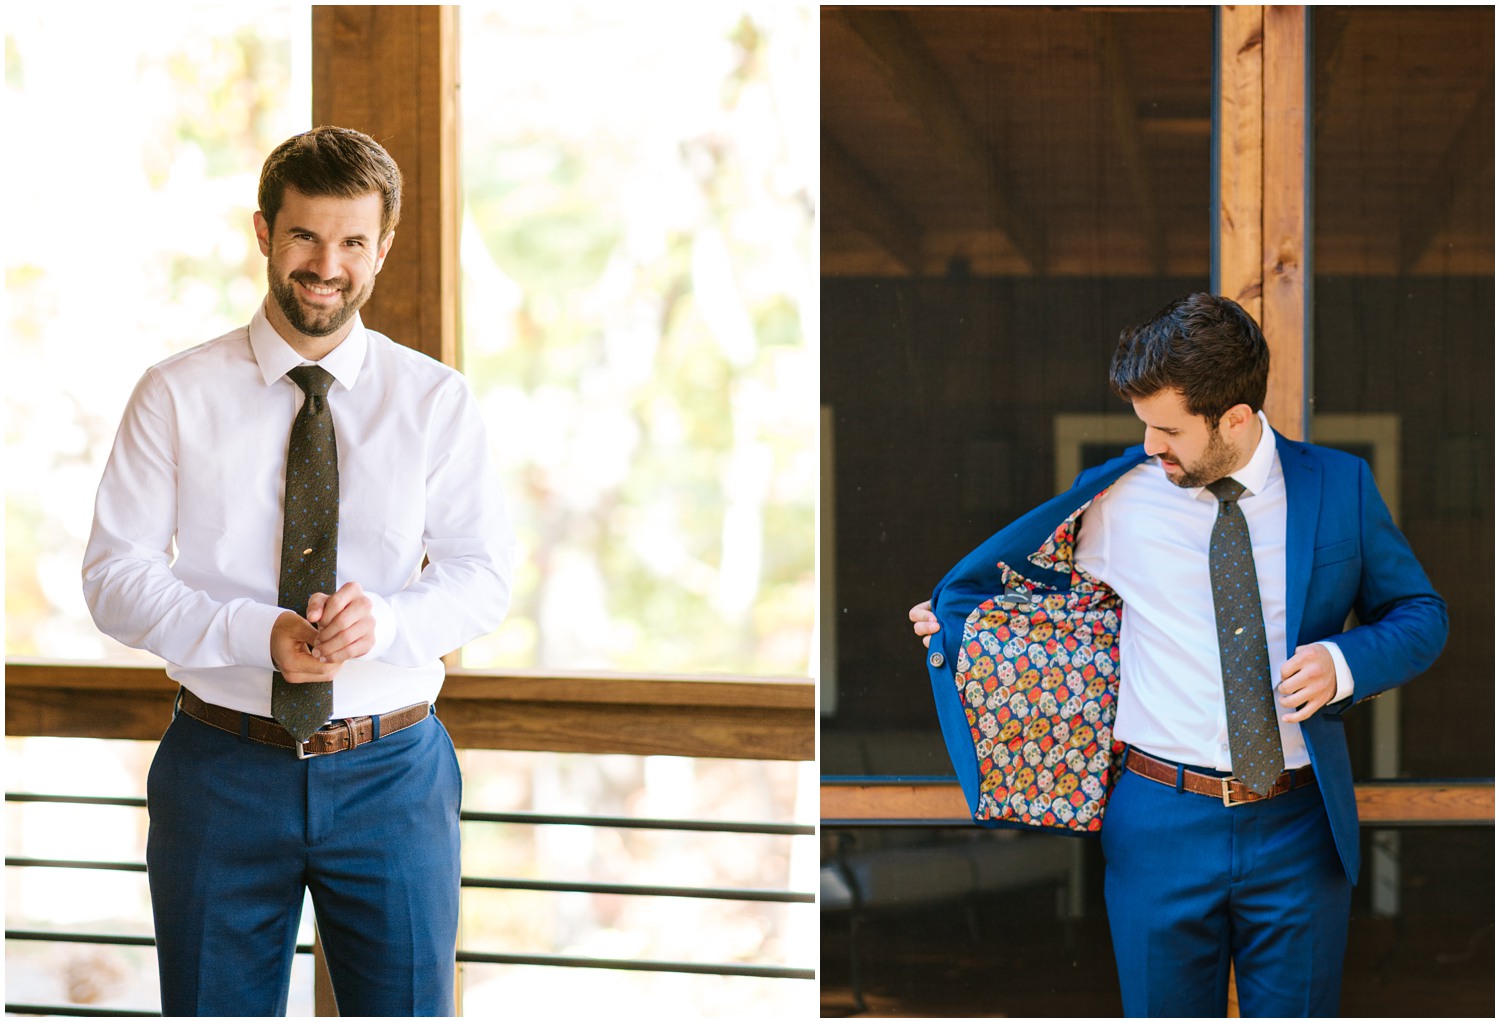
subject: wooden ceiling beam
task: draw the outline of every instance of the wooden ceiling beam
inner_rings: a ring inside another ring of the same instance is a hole
[[[1493,172],[1495,105],[1495,83],[1492,71],[1454,137],[1437,162],[1437,166],[1426,187],[1406,190],[1402,196],[1402,209],[1400,217],[1399,264],[1403,272],[1409,273],[1438,236],[1451,222],[1456,200],[1465,187],[1487,171]]]
[[[837,205],[848,214],[852,223],[912,275],[920,274],[922,267],[922,232],[920,226],[904,207],[876,182],[872,175],[851,156],[827,131],[823,130],[821,136],[821,175],[823,196],[837,195]]]
[[[1142,218],[1148,256],[1153,272],[1158,276],[1165,276],[1166,251],[1162,220],[1146,163],[1143,128],[1132,92],[1118,36],[1103,13],[1092,12],[1087,15],[1100,56],[1101,72],[1109,119],[1122,155],[1123,165]]]
[[[940,155],[980,178],[985,193],[975,207],[988,213],[988,223],[1007,238],[1021,255],[1031,272],[1044,272],[1045,256],[1041,232],[1024,216],[1014,198],[1016,192],[990,141],[965,112],[954,88],[940,66],[921,41],[917,30],[903,11],[859,8],[839,8],[839,14],[862,42],[896,98],[922,124],[937,145]]]

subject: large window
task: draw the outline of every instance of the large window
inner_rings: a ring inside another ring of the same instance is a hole
[[[525,558],[510,618],[497,634],[467,647],[464,664],[808,675],[812,646],[815,459],[813,239],[815,40],[811,5],[744,3],[681,6],[669,18],[617,5],[465,5],[461,8],[464,217],[462,363],[486,410],[503,475],[513,492]]]
[[[95,630],[82,599],[79,576],[97,485],[127,398],[147,366],[248,322],[264,292],[264,264],[251,229],[260,163],[273,146],[309,124],[311,72],[307,5],[235,7],[201,5],[177,8],[171,17],[145,19],[123,6],[92,10],[85,22],[68,7],[6,8],[4,110],[9,149],[3,240],[7,305],[5,362],[6,658],[144,659]]]

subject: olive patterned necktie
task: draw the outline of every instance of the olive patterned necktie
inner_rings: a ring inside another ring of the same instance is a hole
[[[334,426],[325,398],[334,378],[320,366],[306,365],[291,369],[287,374],[304,392],[307,399],[292,425],[288,447],[280,571],[279,606],[305,617],[311,595],[336,591],[339,480]],[[279,671],[273,673],[272,716],[301,743],[330,718],[332,710],[332,682],[288,683]]]
[[[1210,539],[1209,563],[1219,647],[1233,773],[1251,790],[1264,795],[1285,767],[1273,694],[1261,603],[1248,526],[1237,501],[1246,489],[1242,484],[1226,477],[1207,486],[1220,503]]]

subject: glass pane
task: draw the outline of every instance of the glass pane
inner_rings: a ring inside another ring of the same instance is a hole
[[[814,28],[810,4],[684,4],[662,19],[613,3],[576,5],[462,5],[464,211],[463,366],[483,404],[525,551],[510,617],[497,633],[466,648],[464,665],[810,674],[816,472],[812,271]]]
[[[155,661],[96,632],[83,602],[79,575],[97,487],[126,400],[148,366],[248,322],[263,294],[265,270],[251,227],[259,172],[266,154],[284,138],[311,126],[309,5],[177,7],[169,17],[148,18],[126,5],[90,10],[84,31],[76,8],[35,6],[5,11],[5,119],[11,136],[27,143],[11,149],[8,171],[16,200],[7,204],[3,231],[6,286],[6,657]]]

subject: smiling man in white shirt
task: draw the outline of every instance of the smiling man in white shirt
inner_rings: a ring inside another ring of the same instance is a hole
[[[924,641],[941,723],[961,782],[977,783],[970,738],[988,705],[964,707],[953,692],[967,662],[960,652],[984,594],[1003,592],[1004,566],[1022,568],[1083,509],[1071,560],[1073,583],[1017,574],[1017,583],[1046,592],[1102,582],[1120,598],[1118,702],[1111,738],[1129,746],[1099,829],[1106,864],[1105,895],[1125,1014],[1190,1017],[1223,1015],[1231,962],[1245,1016],[1337,1015],[1351,890],[1359,871],[1358,821],[1342,715],[1351,705],[1411,679],[1434,663],[1447,637],[1447,612],[1376,491],[1368,465],[1351,455],[1287,439],[1273,432],[1262,411],[1271,354],[1258,326],[1234,301],[1200,293],[1174,302],[1145,324],[1123,332],[1111,366],[1111,382],[1144,426],[1144,444],[1080,476],[1074,486],[998,533],[963,560],[909,616]],[[1012,781],[987,758],[985,782],[1003,794]],[[1032,666],[1050,666],[1045,648],[1031,646]]]
[[[451,741],[430,709],[444,678],[441,656],[496,627],[508,606],[515,547],[476,403],[459,373],[364,327],[359,316],[393,241],[400,210],[401,174],[383,148],[360,132],[326,126],[286,141],[265,161],[254,227],[267,267],[269,295],[248,325],[148,369],[129,402],[100,487],[83,573],[85,595],[101,631],[163,657],[182,692],[148,781],[148,858],[165,1015],[284,1015],[303,890],[310,890],[342,1015],[451,1015],[458,898],[458,772]],[[329,531],[295,550],[289,448],[300,452],[297,421],[331,433]],[[304,599],[286,574],[321,558],[327,583]],[[311,736],[300,741],[283,726],[285,699],[312,710]]]

